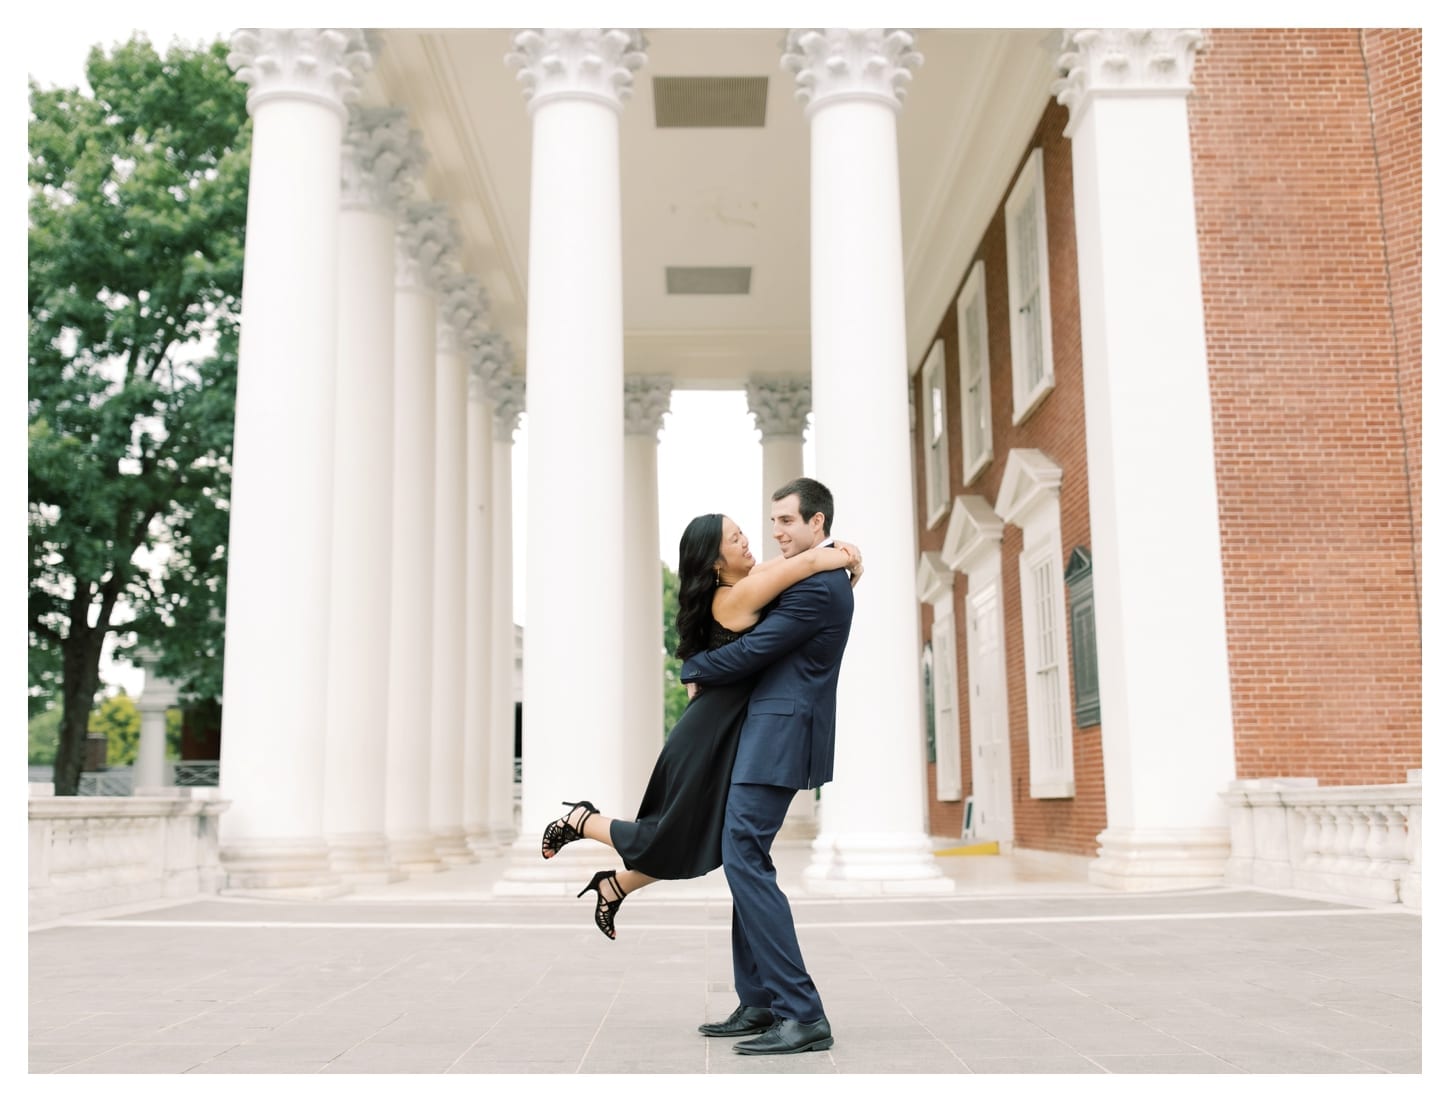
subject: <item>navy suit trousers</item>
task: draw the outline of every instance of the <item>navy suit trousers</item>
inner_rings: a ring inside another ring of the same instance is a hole
[[[722,847],[724,868],[733,898],[732,939],[735,990],[743,1006],[771,1009],[777,1017],[811,1023],[824,1016],[823,1006],[803,962],[787,898],[778,886],[770,849],[797,789],[757,784],[731,784],[726,807]]]

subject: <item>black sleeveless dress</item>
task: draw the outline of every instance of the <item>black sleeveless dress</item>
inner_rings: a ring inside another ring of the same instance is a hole
[[[659,879],[688,879],[703,875],[722,865],[721,843],[725,805],[736,751],[755,677],[724,685],[700,686],[666,740],[647,785],[635,821],[613,820],[610,837],[626,868]],[[745,632],[732,632],[714,622],[709,640],[710,650],[741,637]]]

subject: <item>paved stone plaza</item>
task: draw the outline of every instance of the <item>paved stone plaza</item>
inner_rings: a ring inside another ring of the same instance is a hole
[[[223,897],[77,919],[30,932],[29,1066],[32,1073],[1066,1073],[1415,1073],[1421,1070],[1421,921],[1419,913],[1228,888],[1126,895],[1035,872],[1023,858],[941,858],[956,893],[928,898],[841,900],[806,897],[796,887],[808,851],[784,846],[776,853],[808,964],[822,992],[837,1043],[827,1052],[769,1058],[737,1056],[728,1041],[704,1040],[694,1027],[732,1010],[728,895],[719,871],[697,881],[656,886],[621,908],[618,941],[610,944],[591,924],[589,899],[510,899],[492,890],[503,864],[486,862],[323,901]]]

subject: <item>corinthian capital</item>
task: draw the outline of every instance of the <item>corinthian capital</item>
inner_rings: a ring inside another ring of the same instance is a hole
[[[411,200],[402,207],[397,230],[397,282],[398,286],[436,288],[440,277],[447,273],[453,265],[457,247],[457,228],[444,203]]]
[[[1062,75],[1050,86],[1058,101],[1070,109],[1069,135],[1092,97],[1099,95],[1186,95],[1192,90],[1191,77],[1195,57],[1205,38],[1198,29],[1065,29],[1057,65]]]
[[[511,344],[498,333],[479,326],[469,331],[465,341],[465,352],[472,372],[481,379],[486,381],[511,369],[513,361]]]
[[[581,98],[600,102],[620,113],[632,93],[633,73],[645,63],[646,40],[638,29],[527,29],[516,32],[512,40],[513,49],[505,55],[505,63],[518,70],[530,114],[544,103],[557,98]]]
[[[489,384],[489,395],[494,404],[496,430],[500,434],[497,438],[511,441],[518,426],[519,418],[525,408],[525,379],[521,376],[502,372],[492,377]]]
[[[426,160],[420,134],[408,126],[406,111],[400,108],[361,108],[354,105],[350,110],[342,148],[342,179],[341,202],[344,209],[392,210],[409,197]]]
[[[265,101],[276,98],[309,100],[327,106],[346,118],[346,104],[358,96],[361,78],[372,67],[372,57],[361,29],[245,29],[234,31],[227,61],[238,79],[249,86],[247,105],[250,115]]]
[[[914,50],[914,34],[902,29],[858,29],[792,29],[787,36],[781,62],[783,68],[796,74],[796,98],[804,104],[807,117],[825,103],[841,99],[869,99],[883,102],[898,111],[912,77],[910,69],[922,65],[922,55]]]
[[[803,443],[806,420],[811,408],[810,380],[782,378],[755,378],[747,382],[746,393],[748,408],[754,416],[763,440],[772,437],[789,437]]]
[[[663,428],[663,415],[669,411],[673,382],[669,376],[629,376],[624,380],[624,409],[625,433],[632,435],[651,435],[658,439],[658,432]]]

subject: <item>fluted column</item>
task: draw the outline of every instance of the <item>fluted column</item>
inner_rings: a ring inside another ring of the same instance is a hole
[[[433,619],[429,821],[435,851],[448,864],[471,863],[477,859],[467,843],[464,827],[465,752],[465,713],[468,486],[468,384],[465,356],[484,318],[487,302],[476,280],[456,269],[439,276],[436,361],[434,464]]]
[[[810,379],[784,378],[754,378],[746,384],[747,403],[761,435],[762,459],[762,522],[760,547],[756,556],[762,560],[778,556],[781,552],[773,536],[772,494],[780,487],[804,474],[803,449],[806,421],[810,411]],[[793,798],[778,837],[787,840],[813,839],[816,834],[817,791],[811,789],[801,791]]]
[[[787,37],[783,67],[796,73],[797,98],[804,103],[811,136],[811,212],[812,396],[818,476],[836,496],[835,534],[862,541],[872,567],[857,593],[853,626],[840,677],[834,783],[823,787],[820,832],[805,880],[812,890],[844,893],[947,891],[952,885],[935,864],[925,829],[924,752],[918,693],[914,528],[911,500],[901,489],[912,482],[904,379],[907,373],[896,122],[912,67],[922,62],[905,30],[792,30]]]
[[[1154,888],[1220,882],[1230,852],[1225,808],[1218,796],[1235,775],[1217,494],[1187,107],[1194,58],[1203,38],[1197,30],[1065,30],[1056,94],[1069,109],[1079,286],[1099,685],[1108,827],[1089,873],[1096,883],[1127,888]]]
[[[526,365],[530,406],[527,607],[524,665],[524,722],[523,841],[500,888],[562,893],[577,876],[573,852],[545,865],[532,842],[564,797],[589,799],[618,813],[623,804],[624,653],[620,647],[589,647],[588,661],[567,661],[578,651],[583,624],[620,625],[624,618],[624,588],[615,583],[624,576],[623,365],[619,121],[634,71],[645,61],[639,32],[614,29],[520,30],[506,61],[519,70],[532,120],[532,148]]]
[[[524,378],[505,371],[491,375],[487,391],[493,407],[492,520],[492,615],[491,676],[489,682],[488,804],[490,837],[500,848],[511,844],[517,836],[514,800],[515,718],[515,626],[513,616],[513,560],[512,459],[514,438],[524,406]]]
[[[396,254],[393,503],[385,827],[391,862],[408,873],[440,869],[430,828],[433,628],[435,415],[437,310],[435,286],[453,237],[447,213],[439,204],[414,201],[404,207],[398,230]]]
[[[492,652],[495,635],[493,621],[492,532],[495,521],[492,503],[493,431],[493,407],[488,395],[488,377],[502,365],[502,341],[491,334],[479,335],[469,341],[467,425],[464,708],[463,823],[468,846],[477,855],[497,853],[497,843],[491,834],[489,801],[492,788],[491,709]]]
[[[346,881],[388,881],[402,877],[388,862],[384,822],[389,626],[388,601],[360,599],[362,594],[386,595],[391,586],[393,337],[396,211],[411,189],[424,161],[419,135],[408,127],[404,110],[392,108],[352,108],[344,138],[338,248],[338,373],[334,410],[334,488],[332,498],[332,555],[323,810],[323,829],[332,867]]]
[[[625,379],[625,576],[623,582],[625,605],[621,636],[626,654],[625,689],[624,801],[618,813],[632,819],[663,741],[663,602],[660,551],[658,473],[658,436],[670,403],[672,381],[669,377],[643,376]]]
[[[228,62],[249,89],[252,137],[231,491],[221,784],[231,805],[219,825],[220,855],[228,888],[311,887],[341,889],[329,866],[322,825],[329,592],[319,581],[330,572],[334,377],[336,366],[338,206],[342,138],[347,107],[370,60],[360,31],[339,29],[247,30],[234,33]]]

